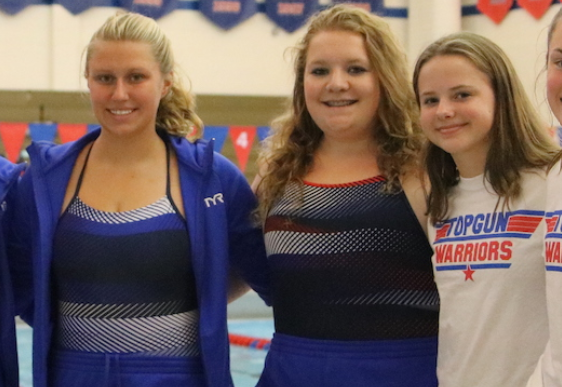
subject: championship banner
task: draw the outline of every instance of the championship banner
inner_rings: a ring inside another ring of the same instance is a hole
[[[372,13],[382,14],[384,10],[384,0],[368,0],[370,1],[365,0],[361,1],[362,0],[334,0],[334,3],[348,3],[364,9],[369,12]]]
[[[33,141],[48,141],[53,142],[57,132],[57,123],[29,123],[29,135]]]
[[[266,0],[265,7],[267,16],[277,25],[288,32],[293,32],[305,24],[308,18],[319,9],[319,0]]]
[[[157,19],[175,10],[177,7],[178,0],[117,0],[120,6],[132,12],[139,13],[152,18]]]
[[[549,8],[554,0],[518,0],[518,5],[532,15],[535,19],[539,20]]]
[[[262,141],[269,136],[270,132],[270,127],[268,126],[258,126],[257,128],[257,132],[258,138],[260,142]]]
[[[478,0],[477,7],[479,11],[487,16],[493,21],[498,24],[504,19],[513,5],[513,0]]]
[[[58,124],[58,132],[61,143],[64,143],[77,140],[81,137],[86,134],[87,130],[87,124]]]
[[[244,172],[246,167],[250,152],[251,151],[256,133],[256,127],[252,126],[230,126],[230,135],[232,139],[234,145],[234,149],[237,156],[240,170]]]
[[[109,7],[114,6],[114,0],[55,0],[54,3],[62,5],[65,8],[72,14],[76,15],[92,7]]]
[[[13,163],[17,162],[19,158],[21,149],[25,139],[27,133],[28,127],[28,123],[14,123],[0,122],[0,136],[2,140],[4,147],[7,159]]]
[[[231,28],[257,13],[257,5],[255,0],[199,0],[199,7],[201,12],[215,24],[224,29],[227,30]]]
[[[211,139],[215,139],[215,144],[214,151],[218,152],[220,153],[224,144],[226,138],[229,130],[228,126],[205,126],[203,132],[203,138],[210,141]]]
[[[30,5],[42,4],[42,0],[0,0],[0,9],[4,12],[8,14],[13,15],[19,12],[25,8]]]

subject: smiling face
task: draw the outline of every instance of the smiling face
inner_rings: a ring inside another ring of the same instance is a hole
[[[491,83],[487,75],[481,71],[468,59],[459,55],[446,55],[434,57],[424,64],[419,73],[418,84],[422,129],[430,141],[452,155],[461,176],[466,177],[473,177],[483,173],[490,144],[490,133],[494,120],[495,98]]]
[[[104,130],[121,136],[144,131],[154,131],[157,111],[161,98],[167,94],[172,82],[172,74],[162,75],[159,64],[155,59],[151,51],[150,45],[146,43],[127,41],[96,41],[87,66],[87,78],[94,114]]]
[[[340,140],[350,140],[372,138],[373,128],[376,119],[380,96],[379,80],[369,60],[363,37],[357,33],[346,31],[322,31],[312,38],[309,45],[304,75],[304,89],[306,106],[312,118],[327,138],[334,138]]]
[[[562,29],[559,24],[553,31],[548,49],[547,70],[547,96],[550,107],[554,115],[561,124],[562,122]]]

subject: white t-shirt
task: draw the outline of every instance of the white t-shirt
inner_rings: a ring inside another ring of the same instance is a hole
[[[540,366],[534,378],[530,380],[528,386],[562,387],[562,254],[562,166],[558,164],[552,168],[547,177],[546,202],[546,233],[544,247],[544,254],[546,274],[546,285],[549,326],[555,328],[550,330],[550,341],[542,357]]]
[[[521,387],[525,386],[545,347],[548,336],[544,270],[542,255],[546,180],[543,173],[539,171],[522,173],[522,192],[519,198],[510,202],[509,208],[502,206],[490,185],[484,182],[483,176],[461,180],[450,196],[450,215],[446,221],[429,227],[429,237],[434,249],[433,261],[435,277],[441,300],[438,363],[437,373],[440,387]]]

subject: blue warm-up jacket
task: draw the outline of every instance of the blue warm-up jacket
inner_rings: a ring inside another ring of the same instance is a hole
[[[229,270],[236,270],[268,303],[269,274],[261,229],[251,221],[250,214],[256,205],[255,198],[244,176],[235,165],[213,150],[213,143],[202,140],[192,143],[181,137],[167,136],[177,156],[181,189],[189,233],[192,264],[195,275],[200,316],[199,330],[202,358],[209,387],[232,387],[229,365],[229,346],[227,328],[227,282]],[[54,323],[50,281],[53,237],[61,210],[68,181],[78,155],[87,144],[95,140],[100,133],[99,129],[74,142],[58,145],[46,142],[37,142],[29,146],[30,165],[18,186],[17,210],[26,214],[19,218],[11,261],[15,261],[14,287],[16,292],[17,312],[33,326],[33,387],[47,387],[47,367]]]
[[[19,176],[24,168],[24,165],[15,165],[4,158],[0,158],[0,222],[2,226],[2,234],[0,238],[0,354],[0,387],[18,387],[18,363],[17,359],[14,314],[14,305],[10,272],[6,256],[6,245],[4,237],[11,227],[13,219],[15,215],[12,207],[13,197],[15,192],[12,188],[16,185]]]

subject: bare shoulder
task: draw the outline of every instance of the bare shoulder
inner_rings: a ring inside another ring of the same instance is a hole
[[[430,186],[429,180],[426,174],[421,172],[417,172],[415,173],[410,173],[402,176],[401,181],[402,187],[407,198],[420,224],[426,233],[427,235],[427,196],[429,192]]]
[[[252,192],[257,193],[260,184],[267,171],[268,167],[268,164],[264,162],[259,162],[258,165],[258,171],[253,180],[251,184]]]

